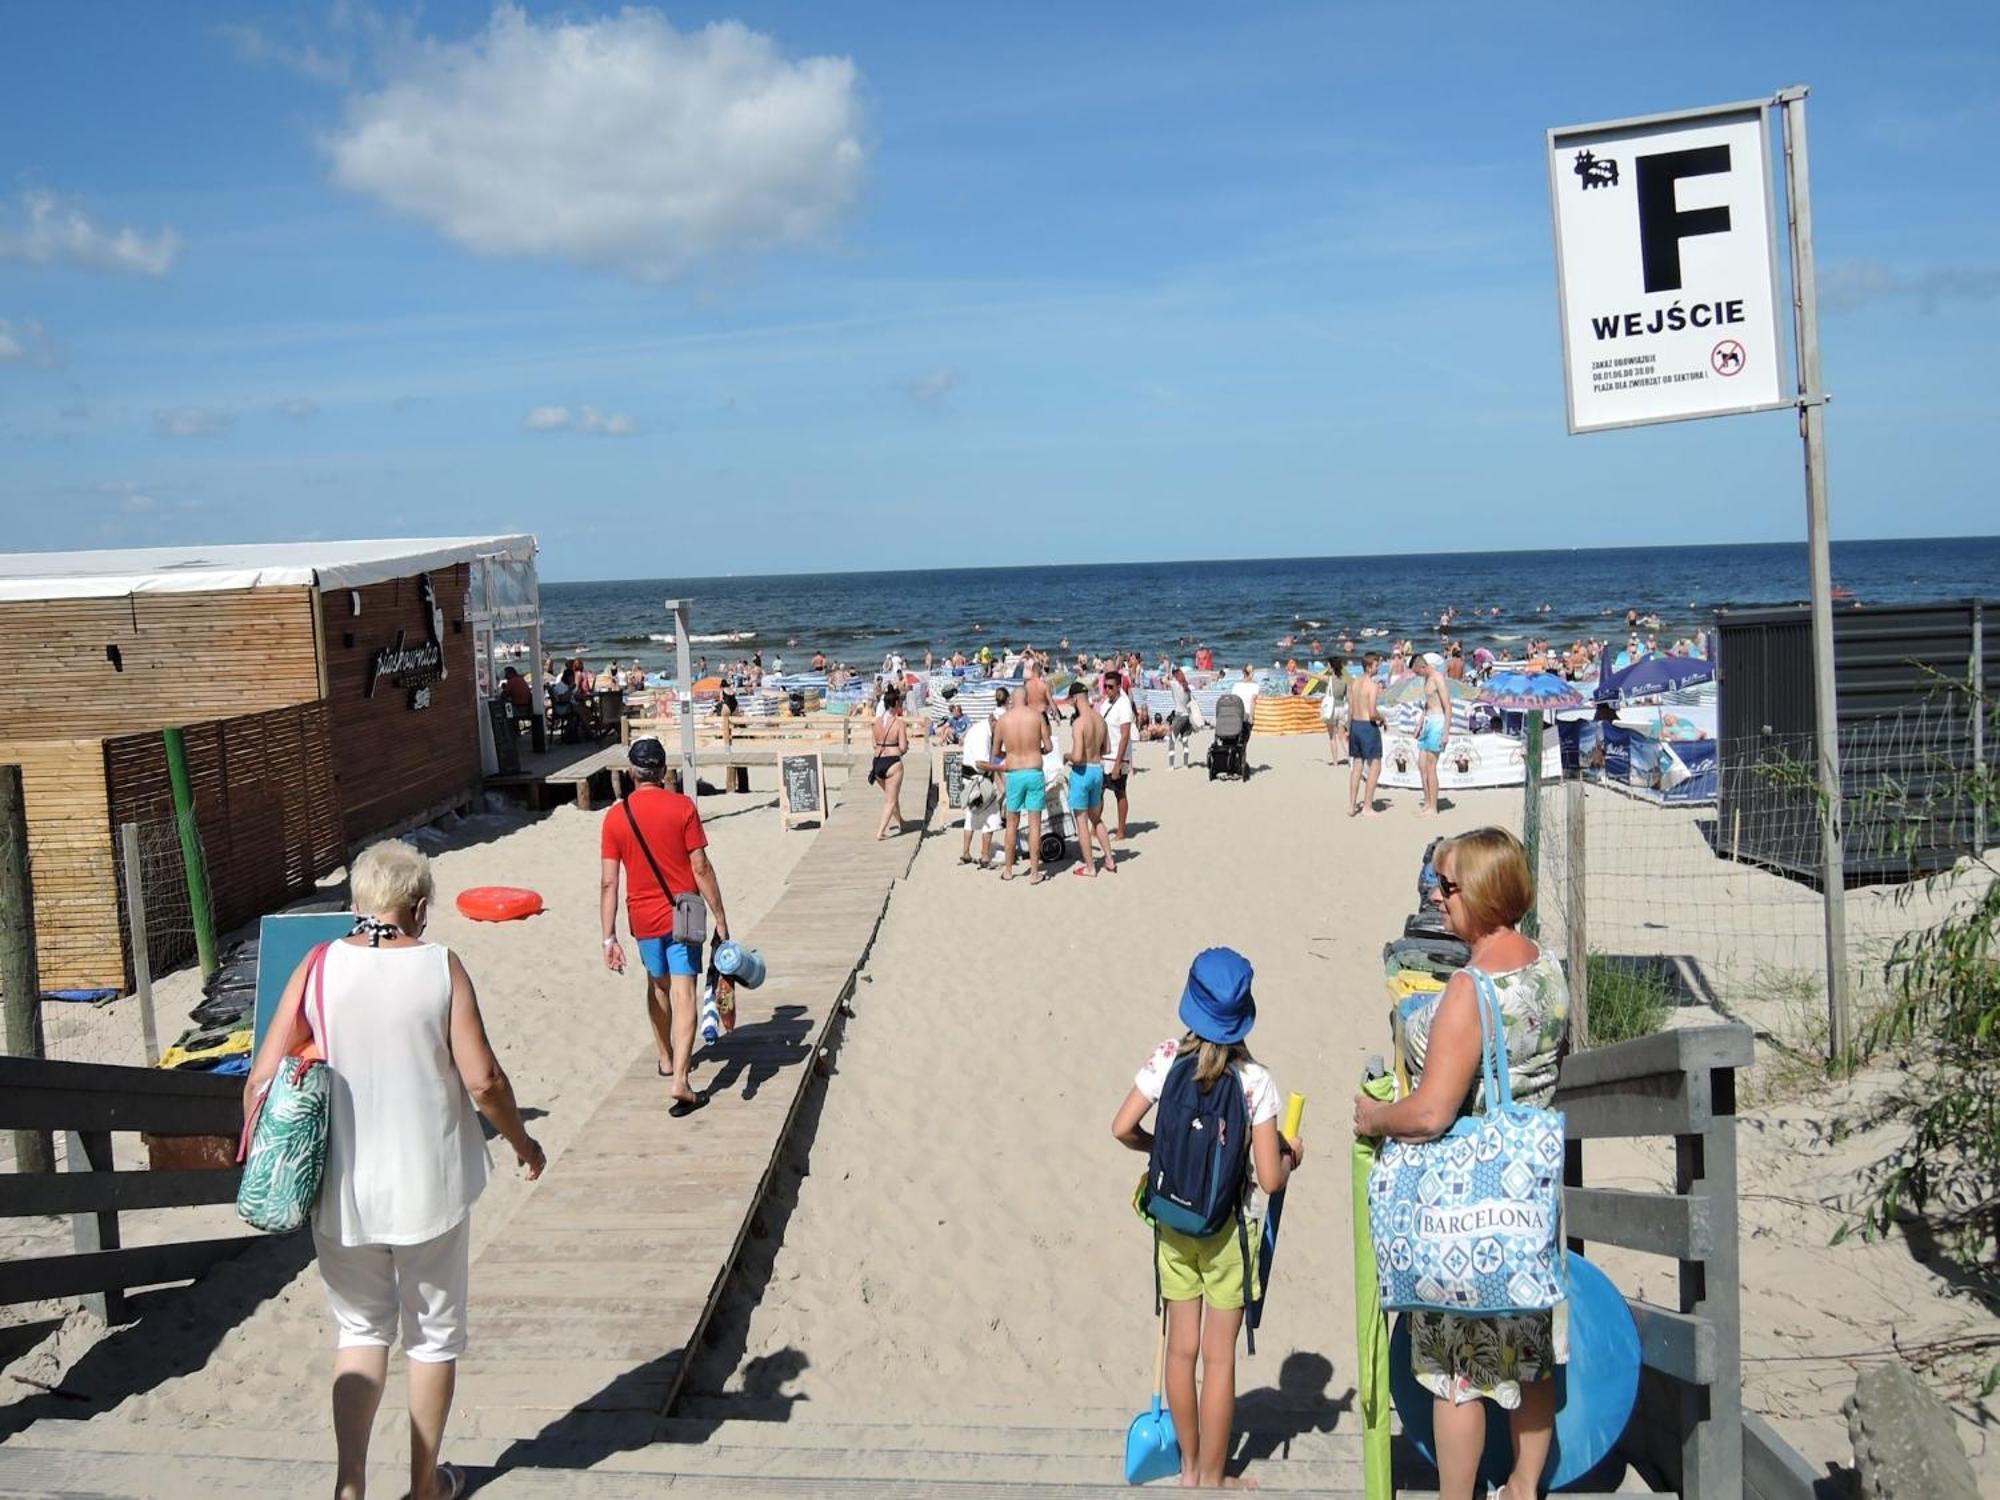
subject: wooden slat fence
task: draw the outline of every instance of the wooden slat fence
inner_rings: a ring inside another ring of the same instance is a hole
[[[1643,1360],[1638,1409],[1627,1431],[1630,1458],[1691,1500],[1820,1500],[1820,1484],[1809,1465],[1762,1420],[1742,1412],[1735,1073],[1752,1061],[1752,1032],[1744,1025],[1680,1029],[1571,1055],[1563,1065],[1554,1104],[1566,1114],[1569,1141],[1565,1172],[1565,1225],[1571,1249],[1596,1241],[1675,1259],[1679,1267],[1678,1305],[1670,1309],[1633,1300]],[[1585,1186],[1585,1141],[1669,1135],[1675,1142],[1675,1185],[1669,1194]]]
[[[340,801],[333,770],[332,718],[327,703],[316,701],[278,710],[189,726],[184,735],[217,927],[223,931],[267,913],[310,891],[318,877],[341,865],[346,858]],[[162,735],[155,732],[105,740],[104,761],[111,829],[128,822],[171,827],[175,814]],[[194,948],[191,932],[160,928],[151,933],[148,945],[156,972],[186,957]]]
[[[172,1242],[129,1248],[121,1246],[118,1215],[122,1211],[232,1202],[241,1176],[238,1168],[121,1172],[113,1167],[111,1133],[135,1130],[153,1136],[238,1136],[242,1126],[241,1080],[196,1073],[0,1057],[0,1128],[60,1131],[66,1137],[66,1167],[56,1172],[17,1172],[0,1175],[0,1218],[69,1214],[74,1248],[70,1254],[0,1260],[0,1304],[81,1295],[107,1323],[123,1320],[125,1294],[129,1289],[194,1278],[252,1241],[251,1235]]]

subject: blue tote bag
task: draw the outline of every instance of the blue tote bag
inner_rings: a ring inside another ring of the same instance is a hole
[[[1370,1229],[1385,1310],[1425,1310],[1468,1316],[1512,1315],[1550,1310],[1567,1296],[1560,1216],[1566,1122],[1561,1112],[1518,1105],[1512,1100],[1503,1017],[1496,988],[1484,971],[1468,968],[1476,986],[1481,1025],[1485,1113],[1463,1117],[1435,1141],[1384,1142],[1368,1183]]]

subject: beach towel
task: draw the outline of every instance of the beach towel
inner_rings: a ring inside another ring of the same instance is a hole
[[[254,1228],[273,1233],[287,1233],[302,1226],[316,1202],[325,1166],[330,1126],[331,1076],[315,1042],[309,1041],[283,1060],[276,1074],[256,1098],[244,1126],[237,1159],[244,1165],[236,1201],[238,1216]],[[329,945],[324,943],[314,952],[300,995],[300,1010],[311,1000],[316,1012],[314,1034],[324,1037],[323,972]]]

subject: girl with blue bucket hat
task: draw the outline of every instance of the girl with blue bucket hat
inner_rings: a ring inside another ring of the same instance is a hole
[[[1235,1402],[1235,1347],[1246,1304],[1257,1295],[1255,1253],[1262,1229],[1249,1215],[1252,1180],[1268,1195],[1282,1190],[1302,1157],[1302,1141],[1285,1141],[1278,1129],[1282,1095],[1267,1070],[1255,1061],[1244,1042],[1256,1018],[1252,965],[1242,954],[1221,946],[1200,952],[1191,965],[1177,1013],[1185,1033],[1161,1042],[1142,1066],[1112,1125],[1119,1142],[1150,1157],[1133,1205],[1155,1227],[1155,1291],[1163,1310],[1163,1413],[1159,1390],[1128,1433],[1127,1480],[1133,1484],[1178,1473],[1185,1485],[1220,1486],[1230,1446]],[[1159,1113],[1150,1132],[1141,1122],[1157,1106]]]

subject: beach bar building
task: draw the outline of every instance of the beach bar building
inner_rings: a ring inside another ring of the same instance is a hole
[[[540,646],[535,538],[520,535],[0,555],[0,762],[22,766],[43,989],[129,988],[119,829],[130,822],[147,831],[163,865],[176,860],[178,828],[163,729],[181,728],[216,926],[223,931],[301,895],[359,845],[471,803],[495,761],[487,703],[496,689],[495,638],[506,634],[526,646],[523,667],[537,680]],[[149,954],[160,965],[191,952],[192,930],[149,924]],[[185,870],[162,875],[147,858],[147,876],[169,887]]]

